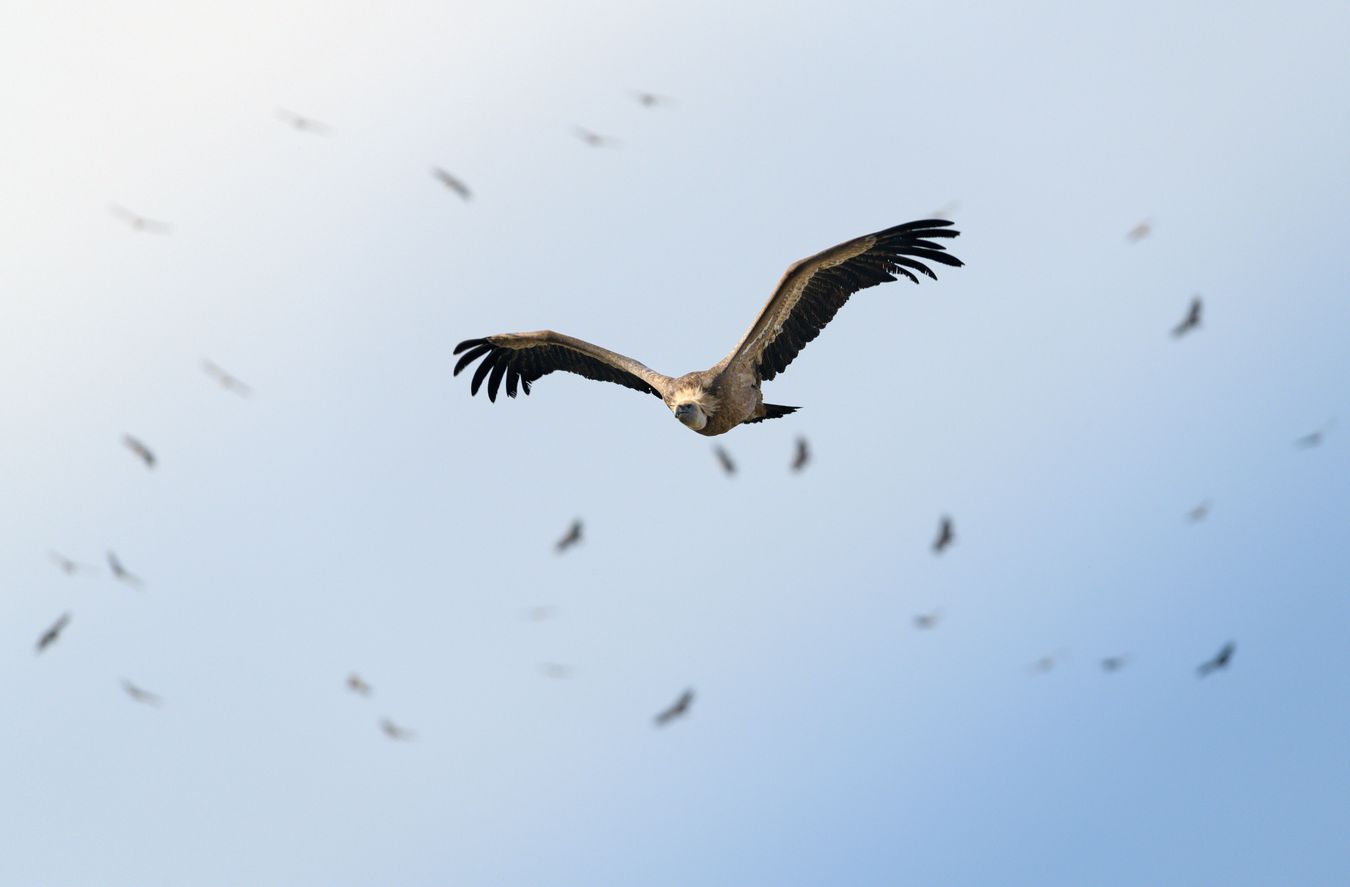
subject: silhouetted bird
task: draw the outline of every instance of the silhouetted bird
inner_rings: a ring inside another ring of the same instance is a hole
[[[796,449],[795,454],[790,466],[792,471],[799,472],[804,469],[811,459],[811,455],[807,439],[799,436],[796,440]]]
[[[152,469],[156,466],[157,459],[155,455],[146,444],[129,434],[124,434],[122,440],[123,444],[139,458],[140,458],[148,469]]]
[[[388,718],[383,718],[380,723],[381,730],[392,740],[405,741],[415,739],[415,733],[408,729],[397,725]]]
[[[1123,668],[1129,659],[1127,655],[1122,654],[1115,656],[1107,657],[1100,660],[1100,665],[1103,671],[1110,672],[1115,672]]]
[[[1132,243],[1136,243],[1147,237],[1151,232],[1151,219],[1145,219],[1129,230],[1126,235],[1126,239]]]
[[[58,620],[41,635],[36,644],[36,653],[40,654],[49,646],[57,640],[62,632],[70,622],[70,615],[67,611]]]
[[[1187,512],[1187,516],[1190,521],[1194,523],[1202,521],[1208,516],[1211,506],[1210,500],[1205,500]]]
[[[953,522],[949,517],[944,515],[941,519],[938,534],[932,545],[932,549],[935,554],[940,554],[953,543],[955,538]]]
[[[926,630],[934,628],[941,618],[941,609],[925,614],[919,614],[913,617],[914,625],[921,630]]]
[[[1321,428],[1315,431],[1297,438],[1294,442],[1297,447],[1305,449],[1317,447],[1321,445],[1334,424],[1334,420],[1328,422]]]
[[[67,575],[73,575],[79,572],[83,572],[94,569],[88,565],[83,564],[65,556],[60,553],[52,550],[49,554],[53,563]]]
[[[203,360],[203,370],[217,382],[224,389],[243,397],[251,396],[252,388],[210,360]]]
[[[137,576],[126,569],[112,550],[107,552],[107,560],[111,571],[115,579],[136,588],[140,588],[143,584],[142,580]]]
[[[432,175],[439,181],[466,201],[471,199],[472,195],[470,190],[465,183],[447,171],[435,166],[432,170]]]
[[[319,121],[285,109],[278,109],[276,113],[279,119],[293,128],[297,131],[320,135],[325,135],[331,133],[331,127]]]
[[[664,727],[673,720],[686,714],[694,698],[693,689],[686,689],[672,705],[655,716],[654,720],[657,727]]]
[[[584,127],[578,126],[574,126],[574,133],[579,139],[589,146],[594,148],[609,147],[616,147],[619,143],[617,139],[599,134]]]
[[[1202,301],[1199,295],[1193,297],[1186,316],[1171,332],[1173,337],[1180,338],[1201,325],[1202,309]]]
[[[729,454],[722,446],[714,446],[714,452],[719,463],[725,474],[729,476],[734,476],[736,472],[736,466]]]
[[[167,223],[147,218],[139,215],[126,208],[116,204],[109,204],[109,210],[114,216],[125,223],[135,231],[142,233],[159,234],[169,234],[172,230],[172,226]]]
[[[654,108],[660,106],[669,106],[674,104],[674,100],[670,97],[650,92],[642,91],[635,91],[634,95],[636,99],[643,107],[650,108]]]
[[[555,549],[557,553],[561,554],[576,544],[581,541],[583,529],[582,520],[575,520],[567,532],[555,545]]]
[[[372,692],[372,687],[367,683],[356,673],[350,673],[346,681],[346,684],[349,690],[355,693],[365,696],[370,696]]]
[[[154,693],[145,690],[135,685],[127,679],[122,679],[122,687],[131,699],[138,702],[152,706],[157,707],[161,704],[161,697]]]
[[[1227,668],[1235,651],[1235,643],[1230,641],[1211,659],[1201,664],[1197,669],[1198,676],[1202,678],[1215,670]]]

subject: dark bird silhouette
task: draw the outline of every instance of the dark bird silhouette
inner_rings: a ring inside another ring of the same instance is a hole
[[[135,231],[142,233],[165,235],[172,231],[172,226],[165,222],[153,220],[135,213],[128,209],[117,204],[110,204],[109,209],[112,214]]]
[[[735,476],[737,467],[727,451],[722,446],[715,446],[714,451],[715,455],[719,463],[725,474],[729,476]]]
[[[1151,233],[1152,225],[1151,219],[1145,219],[1137,224],[1127,232],[1126,239],[1131,243],[1136,243],[1147,237]]]
[[[1198,666],[1197,671],[1198,676],[1202,678],[1216,670],[1227,668],[1235,651],[1235,643],[1230,641],[1224,645],[1214,657]]]
[[[1123,668],[1128,661],[1128,656],[1124,654],[1104,658],[1100,660],[1100,665],[1103,671],[1108,672],[1116,672]]]
[[[686,689],[672,705],[655,716],[654,720],[657,727],[664,727],[675,719],[686,715],[694,697],[693,689]]]
[[[581,126],[574,126],[574,134],[584,143],[592,148],[613,147],[618,147],[619,140],[611,137],[602,135],[586,128]]]
[[[55,551],[49,552],[51,560],[61,571],[67,575],[73,575],[80,572],[85,572],[93,569],[91,566],[78,562]]]
[[[112,550],[107,552],[107,559],[109,567],[115,579],[136,588],[142,587],[143,581],[137,576],[126,569]]]
[[[668,107],[674,104],[674,99],[667,96],[645,91],[635,91],[634,96],[638,103],[647,108]]]
[[[1204,500],[1196,506],[1186,513],[1190,522],[1197,523],[1204,520],[1208,516],[1211,506],[1210,500]]]
[[[790,467],[793,472],[799,472],[803,470],[810,461],[811,455],[807,439],[799,436],[796,440],[796,451]]]
[[[40,636],[36,644],[36,653],[40,654],[49,646],[56,641],[69,623],[71,618],[70,613],[63,613],[59,619]]]
[[[1202,315],[1202,301],[1199,295],[1193,297],[1186,316],[1171,332],[1173,337],[1179,338],[1191,331],[1200,327]]]
[[[941,609],[925,614],[918,614],[913,617],[915,627],[920,630],[928,630],[934,628],[940,620],[941,616]]]
[[[346,684],[348,689],[352,692],[369,697],[373,691],[371,686],[367,683],[357,674],[353,672],[347,677]]]
[[[121,683],[124,690],[132,700],[155,707],[160,706],[162,701],[160,696],[137,686],[128,680],[124,678]]]
[[[406,728],[397,725],[388,718],[383,718],[380,723],[380,727],[387,737],[393,740],[400,741],[408,741],[414,739],[416,734],[412,731]]]
[[[297,131],[320,135],[326,135],[331,133],[331,127],[319,121],[285,109],[278,109],[276,114],[279,119]]]
[[[251,387],[210,360],[203,360],[203,371],[218,383],[224,389],[242,397],[247,397],[251,395],[252,391]]]
[[[944,515],[941,519],[939,530],[937,536],[932,544],[932,551],[936,554],[940,555],[954,542],[955,536],[953,523],[949,516]]]
[[[464,182],[442,168],[434,167],[431,174],[440,182],[459,196],[466,201],[471,200],[472,194],[470,190]]]
[[[566,533],[555,545],[555,549],[558,554],[562,554],[582,540],[583,526],[582,521],[579,519],[574,521]]]
[[[152,452],[148,446],[138,439],[129,434],[124,434],[122,440],[123,444],[133,453],[140,458],[148,469],[152,469],[156,466],[157,458],[153,451]]]
[[[1326,423],[1322,428],[1297,438],[1294,442],[1296,446],[1302,449],[1307,449],[1314,448],[1321,445],[1332,428],[1334,424],[1334,419]]]

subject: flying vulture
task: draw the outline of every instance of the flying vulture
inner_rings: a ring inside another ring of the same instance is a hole
[[[714,453],[724,473],[729,476],[734,476],[736,472],[736,464],[728,452],[722,447],[718,446],[714,448]]]
[[[1191,331],[1200,327],[1201,323],[1203,306],[1202,299],[1198,295],[1193,297],[1186,316],[1172,331],[1173,337],[1179,338]]]
[[[760,388],[785,370],[809,341],[813,340],[854,292],[903,276],[917,284],[916,272],[936,279],[927,262],[957,267],[964,263],[949,254],[939,240],[959,236],[947,220],[919,220],[853,239],[790,266],[753,324],[728,355],[710,369],[672,378],[652,370],[637,361],[585,341],[548,330],[494,335],[460,342],[453,353],[462,354],[453,371],[456,375],[481,359],[471,381],[471,395],[486,383],[489,399],[494,402],[504,380],[506,395],[529,394],[533,382],[560,369],[594,380],[612,382],[660,398],[682,424],[705,436],[719,435],[741,425],[793,414],[799,408],[764,403]]]
[[[387,737],[396,741],[409,741],[415,738],[416,733],[406,728],[398,725],[388,718],[383,718],[380,722],[380,727]]]
[[[914,615],[913,620],[916,628],[920,630],[928,630],[934,628],[941,618],[941,609],[928,613]]]
[[[694,697],[693,689],[686,689],[677,700],[664,710],[654,717],[654,721],[657,727],[664,727],[672,721],[687,714]]]
[[[167,223],[151,219],[140,215],[126,208],[116,204],[110,204],[109,209],[112,214],[135,231],[142,233],[157,234],[170,234],[173,227]]]
[[[277,118],[299,132],[306,132],[318,135],[328,135],[331,131],[331,127],[319,121],[286,109],[278,109],[276,113]]]
[[[129,434],[124,434],[122,441],[125,446],[143,462],[148,469],[152,469],[156,466],[157,458],[153,451],[143,442]]]
[[[251,393],[251,388],[241,380],[210,360],[203,360],[202,366],[205,373],[215,380],[222,388],[243,397],[248,397]]]
[[[162,701],[159,695],[139,687],[127,679],[122,679],[122,686],[124,690],[131,699],[137,702],[155,707],[159,707]]]
[[[569,528],[566,534],[555,543],[555,551],[560,555],[581,541],[583,536],[583,525],[581,519],[576,519]]]
[[[471,199],[472,193],[465,183],[444,169],[439,167],[432,168],[432,176],[464,200],[467,201]]]
[[[1235,643],[1230,641],[1211,659],[1201,664],[1197,669],[1198,676],[1202,678],[1216,670],[1227,668],[1235,651]]]
[[[931,547],[934,554],[941,554],[954,542],[955,536],[953,522],[949,516],[944,515],[941,519],[938,534]]]
[[[350,691],[365,696],[370,696],[372,692],[372,687],[358,674],[353,672],[347,678],[346,685]]]
[[[796,449],[795,454],[790,466],[792,471],[799,472],[803,470],[810,460],[810,451],[808,442],[805,437],[798,437],[796,441]]]
[[[1100,660],[1100,666],[1104,672],[1116,672],[1122,669],[1128,661],[1129,656],[1121,654],[1104,658]]]
[[[36,644],[36,653],[40,654],[49,646],[57,640],[62,632],[68,625],[71,618],[69,613],[64,613],[59,619],[40,636]]]
[[[140,588],[144,582],[137,576],[129,571],[122,563],[115,553],[110,550],[107,553],[107,559],[109,567],[115,579],[136,588]]]

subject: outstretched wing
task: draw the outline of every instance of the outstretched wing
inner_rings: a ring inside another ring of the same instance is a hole
[[[482,359],[472,378],[470,395],[475,395],[486,379],[489,399],[494,402],[501,383],[505,378],[507,396],[515,398],[518,388],[528,395],[532,384],[545,375],[560,370],[574,373],[589,379],[610,382],[660,397],[664,396],[672,380],[632,359],[584,341],[545,330],[530,333],[501,334],[461,342],[454,350],[455,354],[463,353],[454,369],[455,376],[476,361]]]
[[[937,239],[958,237],[959,232],[950,228],[953,223],[945,220],[918,220],[848,241],[790,266],[748,332],[719,366],[724,369],[734,363],[750,364],[762,381],[770,381],[787,367],[802,349],[817,336],[854,292],[903,276],[918,284],[915,272],[937,279],[926,261],[959,268],[964,263],[949,254]]]

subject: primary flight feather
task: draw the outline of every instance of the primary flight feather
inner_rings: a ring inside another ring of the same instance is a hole
[[[708,437],[724,433],[737,426],[785,416],[799,408],[764,403],[760,386],[785,370],[807,343],[813,340],[854,292],[903,276],[918,284],[916,273],[937,279],[928,263],[959,267],[964,263],[949,254],[939,240],[959,236],[949,220],[919,220],[850,240],[791,265],[749,330],[729,353],[710,369],[673,377],[656,372],[637,361],[582,340],[551,331],[499,334],[461,342],[453,353],[462,355],[454,368],[455,376],[480,359],[471,381],[472,396],[486,383],[488,398],[494,402],[504,380],[506,394],[513,399],[519,390],[528,395],[534,382],[554,371],[567,371],[593,380],[610,382],[659,397],[682,424]]]

